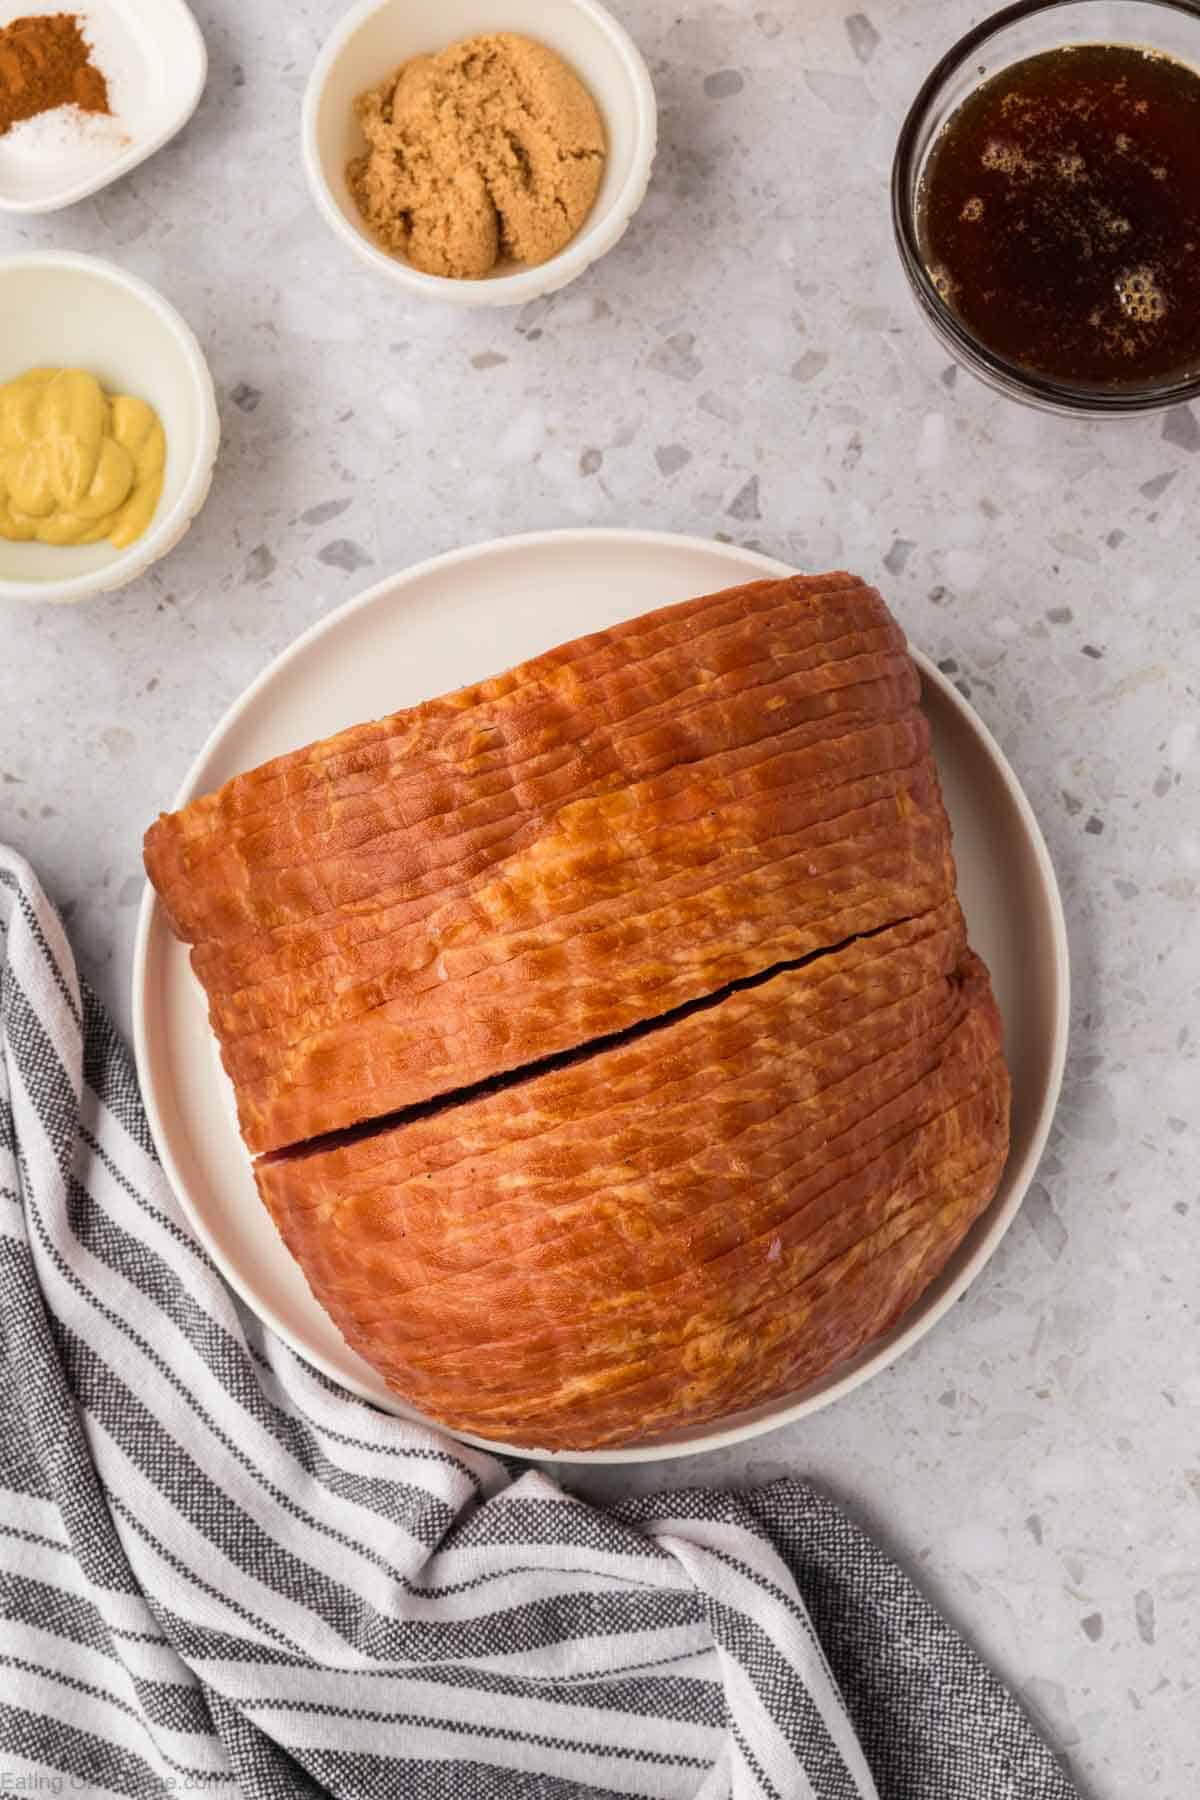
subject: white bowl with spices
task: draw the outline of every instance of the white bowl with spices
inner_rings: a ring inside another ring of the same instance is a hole
[[[411,293],[463,306],[516,306],[566,285],[620,239],[646,193],[656,146],[657,120],[654,90],[644,61],[625,29],[595,0],[442,0],[435,8],[414,0],[361,0],[341,22],[323,48],[310,77],[303,108],[302,147],[305,170],[317,207],[338,237],[380,273]],[[468,279],[428,272],[395,249],[386,248],[364,218],[348,177],[348,167],[364,154],[366,140],[355,108],[360,95],[378,88],[413,58],[435,55],[462,40],[498,34],[529,38],[561,60],[592,97],[603,127],[604,165],[591,207],[569,240],[545,261],[524,263],[503,257],[489,273]]]
[[[122,177],[158,151],[186,125],[201,98],[207,75],[207,51],[199,27],[185,0],[83,0],[74,8],[68,0],[0,0],[0,34],[18,17],[37,32],[39,20],[56,14],[76,21],[91,66],[103,79],[108,110],[84,108],[71,103],[48,106],[0,131],[0,210],[16,214],[48,213],[75,204]],[[28,74],[30,60],[44,62],[47,39],[32,46],[32,57],[9,48],[10,73]]]
[[[0,533],[0,601],[77,602],[127,585],[175,547],[187,531],[209,492],[219,441],[219,423],[213,383],[199,342],[179,313],[146,282],[99,258],[67,252],[33,252],[0,258],[0,389],[36,369],[84,370],[96,378],[107,395],[127,395],[154,410],[166,440],[161,491],[145,529],[121,548],[106,539],[89,544],[13,541]],[[7,465],[0,465],[0,477],[9,478]]]

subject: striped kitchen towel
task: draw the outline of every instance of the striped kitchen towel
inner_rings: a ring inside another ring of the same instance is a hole
[[[324,1794],[410,1800],[569,1800],[576,1796],[733,1797],[784,1800],[1070,1800],[1076,1791],[1012,1698],[896,1567],[826,1499],[791,1480],[739,1496],[699,1490],[653,1495],[602,1514],[551,1483],[373,1409],[314,1373],[240,1309],[187,1229],[154,1155],[129,1058],[95,999],[79,981],[62,927],[27,865],[0,847],[0,1794],[251,1795],[257,1800]]]

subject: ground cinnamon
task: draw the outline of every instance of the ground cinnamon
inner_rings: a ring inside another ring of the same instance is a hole
[[[18,122],[61,106],[73,105],[88,113],[110,113],[105,75],[92,62],[78,15],[60,13],[18,18],[0,30],[0,137]]]

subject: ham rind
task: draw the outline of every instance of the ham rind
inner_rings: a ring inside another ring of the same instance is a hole
[[[758,583],[663,610],[557,649],[497,678],[278,759],[159,821],[147,835],[146,865],[176,932],[191,945],[250,1149],[267,1152],[434,1098],[620,1031],[770,968],[938,906],[955,888],[948,830],[904,638],[875,590],[843,574]]]
[[[533,1447],[591,1448],[633,1441],[751,1408],[821,1377],[879,1335],[937,1275],[994,1193],[1008,1146],[1008,1091],[999,1020],[984,967],[967,948],[958,903],[950,896],[916,916],[676,1015],[615,1045],[340,1142],[258,1164],[258,1186],[288,1247],[345,1338],[410,1402],[453,1428]]]

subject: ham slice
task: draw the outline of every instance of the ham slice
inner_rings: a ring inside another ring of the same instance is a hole
[[[997,1014],[984,967],[967,949],[958,903],[951,897],[929,911],[635,1033],[629,1041],[346,1141],[258,1164],[259,1190],[317,1297],[347,1338],[409,1401],[454,1428],[529,1446],[590,1449],[702,1423],[803,1386],[883,1332],[940,1271],[995,1190],[1007,1151],[1008,1089]]]
[[[248,1147],[263,1153],[387,1114],[621,1031],[772,967],[939,905],[955,888],[948,831],[905,640],[874,588],[839,574],[760,582],[658,611],[550,652],[496,678],[279,758],[158,821],[146,836],[146,866],[204,987]]]

